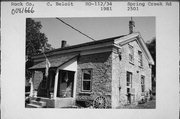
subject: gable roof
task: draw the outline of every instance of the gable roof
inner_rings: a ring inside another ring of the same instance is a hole
[[[104,39],[100,40],[93,41],[80,44],[69,46],[68,46],[61,48],[56,49],[48,51],[45,52],[45,53],[47,57],[59,54],[66,54],[72,52],[77,52],[75,53],[80,52],[86,50],[88,50],[98,48],[107,47],[114,44],[114,40],[122,37],[126,35],[120,35],[122,36],[118,36]],[[44,58],[44,56],[42,52],[41,54],[37,54],[33,56],[32,55],[32,59],[35,59]]]
[[[134,33],[127,35],[119,39],[115,39],[115,44],[117,44],[121,45],[121,46],[133,41],[136,40],[140,46],[140,47],[143,51],[148,60],[150,64],[154,65],[154,61],[145,43],[142,37],[141,38],[141,34],[138,32],[134,32]]]
[[[68,46],[61,48],[56,49],[45,52],[48,53],[59,51],[67,50],[76,48],[88,46],[92,45],[99,44],[107,42],[113,42],[114,40],[125,36],[126,35],[120,35],[122,36],[118,36],[104,39],[93,41],[79,44],[70,46]],[[41,54],[36,54],[39,55]]]
[[[71,46],[63,47],[65,48],[60,48],[49,51],[48,51],[44,54],[51,55],[55,54],[59,52],[61,54],[65,54],[63,53],[68,54],[70,52],[74,52],[83,51],[84,49],[88,50],[90,49],[92,49],[95,48],[91,46],[95,46],[99,45],[99,47],[97,48],[108,46],[114,46],[112,45],[116,46],[120,45],[121,46],[126,44],[134,40],[136,40],[139,44],[148,60],[150,64],[154,65],[154,62],[150,53],[149,50],[148,50],[146,45],[139,32],[135,32],[131,34],[118,36],[104,39],[90,42],[80,44]],[[43,54],[38,54],[33,57],[40,58],[40,55],[43,57],[44,57]]]

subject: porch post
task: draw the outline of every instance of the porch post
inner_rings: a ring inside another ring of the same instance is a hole
[[[56,99],[57,95],[58,80],[59,70],[57,68],[55,79],[54,90],[54,94],[53,98]]]
[[[30,84],[30,95],[28,96],[33,97],[33,92],[34,88],[33,87],[33,82],[31,77],[29,82]]]
[[[34,74],[35,72],[33,70],[32,76],[29,81],[30,85],[30,95],[28,96],[33,97],[34,96],[33,91],[34,93],[34,88],[33,84],[34,80]]]
[[[77,71],[75,71],[74,80],[74,85],[73,94],[73,98],[76,98],[76,93],[77,81]]]

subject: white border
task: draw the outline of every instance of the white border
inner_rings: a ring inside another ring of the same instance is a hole
[[[72,118],[70,119],[79,118],[87,118],[110,119],[108,118],[117,119],[121,118],[126,119],[148,119],[173,119],[178,118],[179,108],[179,73],[178,69],[179,63],[179,10],[179,6],[178,2],[173,2],[173,5],[170,7],[143,7],[141,11],[137,12],[127,12],[127,2],[113,2],[113,12],[104,12],[100,11],[98,7],[85,7],[83,2],[75,2],[75,7],[47,7],[45,2],[32,2],[35,3],[34,9],[37,11],[33,14],[27,14],[11,15],[12,6],[10,6],[10,2],[2,2],[1,5],[1,30],[2,42],[1,46],[2,50],[2,75],[1,80],[2,87],[1,92],[2,102],[2,119],[37,119],[41,118],[46,119]],[[157,100],[156,109],[146,109],[142,110],[126,109],[95,110],[81,109],[73,110],[75,109],[24,109],[24,85],[25,67],[23,62],[25,62],[25,21],[27,17],[124,17],[126,16],[155,16],[156,18],[157,60]]]

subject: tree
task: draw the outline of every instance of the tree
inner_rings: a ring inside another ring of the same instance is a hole
[[[48,42],[47,38],[44,33],[41,33],[40,30],[42,27],[41,23],[39,22],[35,22],[33,19],[29,18],[26,21],[26,56],[31,57],[33,55],[37,54],[42,53],[42,48],[45,48],[45,51],[52,49],[50,44],[46,43]]]
[[[154,38],[146,43],[147,47],[148,48],[153,59],[155,63],[155,65],[153,65],[152,69],[152,73],[155,77],[156,75],[156,71],[155,67],[156,65],[156,39],[154,36]]]
[[[153,90],[155,90],[156,84],[156,39],[154,36],[154,38],[146,43],[147,47],[149,50],[152,57],[154,61],[154,65],[152,67],[152,84]]]
[[[26,21],[26,77],[27,81],[31,76],[31,72],[27,69],[33,65],[33,62],[31,58],[34,55],[39,54],[46,51],[51,50],[53,49],[49,43],[48,45],[48,41],[47,38],[44,33],[41,33],[40,30],[42,27],[41,23],[39,22],[37,22],[30,18],[27,18]]]

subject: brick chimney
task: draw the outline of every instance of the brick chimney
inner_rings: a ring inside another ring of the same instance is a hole
[[[67,41],[63,40],[61,42],[61,48],[62,48],[66,47],[67,43],[66,45]]]
[[[133,33],[134,31],[133,32],[133,27],[135,27],[135,23],[132,19],[132,16],[131,19],[129,22],[129,34]]]

